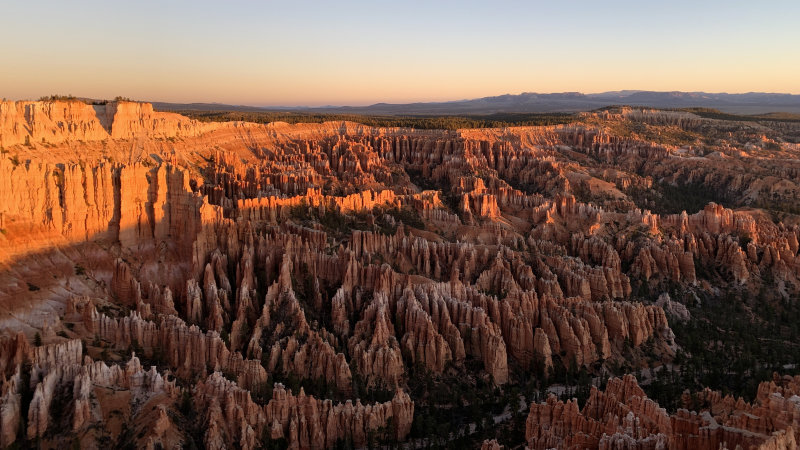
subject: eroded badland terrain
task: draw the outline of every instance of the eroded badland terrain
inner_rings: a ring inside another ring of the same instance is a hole
[[[796,448],[800,432],[800,332],[800,144],[800,122],[709,120],[689,113],[621,108],[577,115],[568,125],[446,131],[370,127],[348,122],[297,125],[199,122],[131,101],[92,106],[79,101],[0,102],[0,448],[319,448],[365,446],[649,449]]]

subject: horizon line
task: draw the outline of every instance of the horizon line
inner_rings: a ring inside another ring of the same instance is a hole
[[[299,108],[306,108],[310,109],[319,108],[364,107],[379,105],[400,105],[413,104],[452,103],[507,96],[519,96],[528,94],[543,95],[576,94],[587,96],[610,94],[627,93],[631,94],[644,92],[653,93],[671,93],[694,94],[723,95],[740,95],[755,94],[800,96],[800,91],[794,92],[751,91],[739,92],[723,92],[668,90],[620,89],[596,92],[568,91],[548,92],[526,91],[515,93],[508,92],[500,94],[444,100],[431,99],[427,100],[381,101],[338,103],[316,104],[280,104],[246,103],[218,101],[184,101],[149,99],[130,99],[130,101],[141,103],[164,103],[193,105],[191,104],[200,104],[261,108],[278,108],[282,109]],[[14,99],[3,97],[3,101],[41,101],[44,97],[53,96],[73,97],[80,100],[107,101],[113,101],[115,98],[106,98],[91,96],[74,95],[70,94],[53,94],[43,95],[36,98],[20,98]]]

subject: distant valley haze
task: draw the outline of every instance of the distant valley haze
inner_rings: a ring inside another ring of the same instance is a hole
[[[800,113],[800,95],[780,93],[766,93],[752,92],[739,94],[671,91],[664,92],[633,90],[588,94],[577,92],[508,94],[472,99],[448,101],[403,103],[378,103],[354,106],[337,106],[333,105],[319,106],[232,105],[220,103],[183,103],[153,102],[157,109],[177,111],[184,110],[223,111],[297,111],[313,113],[338,113],[394,115],[480,115],[502,113],[574,112],[587,111],[608,106],[626,105],[659,108],[710,108],[729,113],[746,114],[760,114],[772,112],[783,112]]]

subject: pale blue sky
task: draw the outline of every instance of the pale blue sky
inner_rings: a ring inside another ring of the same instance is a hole
[[[54,93],[103,98],[121,95],[143,100],[217,102],[265,105],[309,105],[448,100],[524,92],[600,91],[630,89],[736,92],[759,91],[800,93],[800,1],[630,1],[490,2],[454,1],[425,2],[351,1],[322,2],[300,1],[11,1],[0,0],[0,98],[33,98]]]

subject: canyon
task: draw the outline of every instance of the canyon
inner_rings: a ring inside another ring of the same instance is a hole
[[[371,127],[353,122],[287,123],[203,122],[131,101],[90,105],[80,101],[2,102],[0,115],[0,446],[180,448],[322,448],[391,445],[454,445],[460,438],[471,445],[543,448],[796,448],[800,430],[800,380],[796,374],[798,298],[800,289],[800,146],[791,139],[800,129],[794,122],[745,123],[703,118],[687,112],[622,107],[580,114],[565,125],[447,130]],[[715,353],[742,362],[741,391],[723,392],[723,372],[702,358]],[[581,378],[592,384],[580,399],[562,398]],[[755,344],[737,340],[762,328],[769,331]],[[500,413],[488,418],[473,410],[495,405]]]

